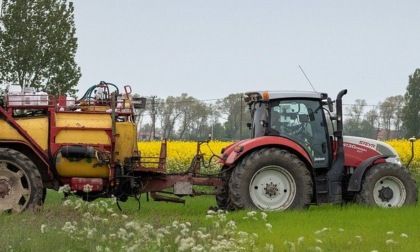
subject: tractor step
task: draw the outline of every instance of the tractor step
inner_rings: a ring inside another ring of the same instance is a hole
[[[315,178],[316,202],[319,204],[328,203],[328,185],[327,180],[325,175],[320,175]]]

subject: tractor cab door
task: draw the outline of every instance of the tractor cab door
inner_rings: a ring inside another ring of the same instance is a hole
[[[329,167],[331,160],[331,151],[329,143],[328,145],[329,137],[321,102],[319,100],[301,99],[284,99],[280,100],[271,100],[268,107],[269,121],[270,135],[277,135],[288,138],[300,144],[305,149],[312,159],[314,168]]]

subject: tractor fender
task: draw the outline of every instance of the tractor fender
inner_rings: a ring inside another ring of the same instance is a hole
[[[259,149],[266,147],[280,146],[289,150],[297,154],[302,157],[304,162],[308,164],[313,165],[310,157],[303,147],[294,141],[290,140],[291,139],[275,136],[265,136],[238,142],[229,148],[228,147],[229,152],[226,157],[224,161],[224,165],[232,165],[236,163],[240,159],[254,150]]]
[[[393,155],[378,155],[369,158],[360,163],[355,170],[350,178],[348,186],[348,191],[355,192],[356,192],[360,191],[363,178],[363,176],[368,168],[372,166],[374,162],[380,159],[384,159],[388,158]]]

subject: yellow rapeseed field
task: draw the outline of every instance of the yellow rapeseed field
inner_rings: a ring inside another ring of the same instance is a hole
[[[196,153],[197,147],[197,142],[193,141],[167,141],[167,167],[168,171],[173,172],[180,172],[185,171],[189,168],[190,164]],[[208,143],[203,143],[201,146],[201,151],[204,155],[205,162],[208,163],[213,154],[220,155],[222,149],[233,142],[211,141]],[[159,156],[160,151],[162,142],[160,141],[149,141],[145,142],[138,142],[138,146],[142,156]],[[202,168],[202,173],[214,173],[215,163],[216,158],[212,158],[212,169]]]
[[[197,143],[193,141],[167,141],[167,169],[171,172],[179,172],[187,170],[196,152],[197,147]],[[396,149],[401,158],[403,165],[405,166],[411,158],[411,142],[408,140],[391,140],[386,142]],[[233,142],[211,141],[212,142],[202,144],[201,149],[207,163],[212,154],[212,150],[216,155],[220,155],[221,149],[232,143]],[[139,150],[141,150],[142,156],[159,156],[162,141],[147,141],[138,143]],[[414,158],[410,166],[412,170],[420,171],[420,147],[417,140],[414,144],[415,154]],[[204,173],[208,172],[204,167],[202,171]],[[214,169],[214,161],[213,164]]]
[[[406,139],[401,139],[403,140],[393,140],[387,141],[385,142],[389,144],[396,150],[400,157],[403,165],[406,166],[410,160],[412,155],[412,150],[411,143],[410,141]],[[414,157],[410,165],[410,169],[413,170],[420,172],[420,148],[419,141],[415,141],[414,144]]]

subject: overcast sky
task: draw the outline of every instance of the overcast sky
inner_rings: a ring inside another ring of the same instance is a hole
[[[74,0],[76,30],[79,44],[76,60],[82,71],[82,78],[78,87],[81,95],[89,87],[102,80],[119,85],[131,85],[134,92],[144,96],[157,95],[160,99],[185,93],[200,100],[222,99],[230,94],[256,90],[313,90],[298,66],[302,66],[317,92],[326,92],[334,98],[341,89],[348,89],[348,95],[344,97],[344,103],[353,103],[357,99],[365,99],[368,104],[375,105],[389,96],[404,95],[408,82],[408,78],[420,64],[420,0],[397,1],[393,0],[279,0],[275,1],[193,0]]]

